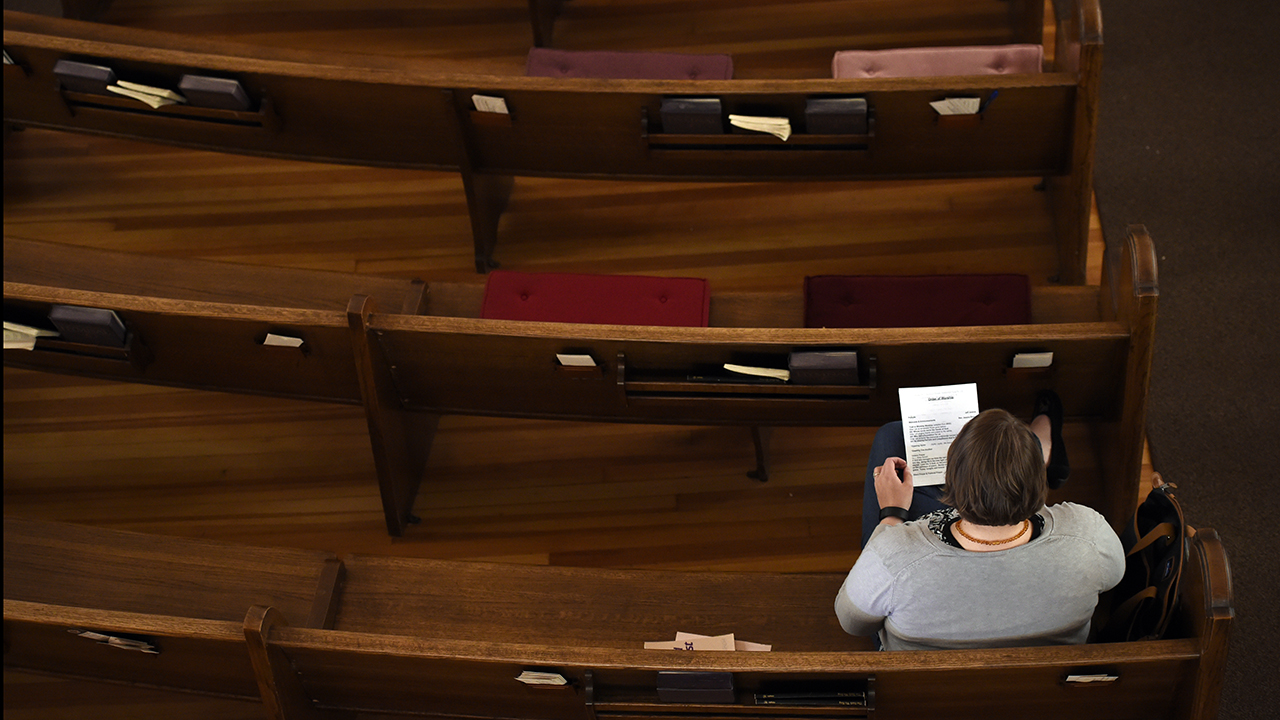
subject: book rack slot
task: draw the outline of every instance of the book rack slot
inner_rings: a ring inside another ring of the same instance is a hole
[[[30,74],[29,68],[24,64],[15,59],[13,63],[7,63],[3,65],[4,71],[4,78],[6,82],[26,79]]]
[[[279,129],[280,121],[269,98],[263,97],[256,112],[200,107],[178,104],[152,108],[134,99],[73,91],[61,87],[60,92],[71,116],[91,118],[106,113],[119,113],[168,120],[180,120],[234,127],[257,129],[275,132]]]
[[[806,152],[821,151],[868,152],[875,136],[874,117],[867,117],[868,132],[864,134],[829,134],[793,132],[786,141],[767,133],[732,128],[732,132],[720,134],[692,134],[663,132],[661,125],[651,120],[648,108],[641,108],[641,136],[647,149],[653,151],[677,150],[682,151],[726,151],[767,152],[787,151]]]
[[[802,401],[870,401],[876,393],[876,356],[867,357],[861,371],[859,384],[826,384],[804,385],[774,380],[754,380],[747,375],[737,382],[733,373],[700,376],[694,367],[684,371],[673,369],[641,370],[628,366],[624,354],[620,353],[617,360],[617,383],[627,405],[639,402],[687,401],[693,399],[737,400],[767,402]]]
[[[129,332],[123,347],[118,347],[72,342],[56,338],[38,338],[34,349],[28,352],[61,354],[105,361],[112,364],[116,363],[129,365],[140,372],[148,365],[152,358],[145,345],[141,343],[133,332]]]
[[[691,718],[797,720],[816,718],[875,718],[875,675],[858,678],[845,677],[837,681],[806,681],[781,678],[758,678],[739,674],[734,677],[733,702],[662,701],[660,689],[628,684],[624,687],[609,687],[588,670],[584,679],[586,705],[597,720],[612,718]]]
[[[645,136],[647,147],[651,150],[706,150],[717,151],[732,150],[757,152],[764,151],[848,151],[869,152],[872,135],[823,135],[793,134],[785,141],[766,133],[754,134],[729,133],[724,135],[680,134],[657,133]]]

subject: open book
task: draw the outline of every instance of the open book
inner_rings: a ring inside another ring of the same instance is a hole
[[[944,484],[945,480],[946,456],[951,443],[962,427],[978,413],[976,383],[955,385],[907,388],[899,388],[899,395],[907,462],[912,473],[915,487]]]

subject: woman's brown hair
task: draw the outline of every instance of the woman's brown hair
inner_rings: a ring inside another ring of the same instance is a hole
[[[1047,498],[1047,482],[1042,446],[1028,425],[1005,410],[992,409],[980,413],[963,427],[949,447],[942,501],[956,508],[963,520],[982,525],[1001,526],[1022,522],[1043,507]]]

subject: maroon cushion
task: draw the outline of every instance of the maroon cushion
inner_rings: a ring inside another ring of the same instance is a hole
[[[814,276],[805,278],[805,327],[851,328],[926,327],[1026,324],[1031,322],[1029,281],[1026,275],[1003,274],[981,275],[896,276]]]
[[[641,276],[556,273],[529,273],[495,270],[488,275],[481,314],[482,318],[532,321],[665,326],[707,326],[709,311],[709,291],[706,279]]]
[[[617,79],[702,80],[733,79],[733,65],[731,56],[725,55],[660,53],[655,52],[570,51],[546,48],[532,48],[527,56],[526,75],[531,76],[548,77]]]

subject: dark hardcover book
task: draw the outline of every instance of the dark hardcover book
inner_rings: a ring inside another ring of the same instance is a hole
[[[194,75],[182,75],[178,88],[191,106],[239,111],[247,111],[251,109],[251,101],[239,82],[235,80]]]
[[[62,339],[70,342],[111,347],[124,347],[127,336],[126,328],[114,311],[105,309],[63,305],[56,305],[50,310],[49,319],[59,331]]]
[[[807,100],[805,114],[806,130],[807,134],[830,134],[863,135],[868,133],[867,110],[867,101],[862,98],[811,98]]]
[[[667,98],[662,100],[660,108],[663,132],[671,134],[724,134],[721,103],[718,98]]]
[[[105,88],[116,83],[116,77],[114,71],[108,67],[66,60],[58,60],[55,65],[53,71],[64,89],[76,92],[105,95],[113,95]]]
[[[856,351],[802,351],[790,353],[789,360],[790,380],[793,384],[804,385],[856,385],[859,381]]]
[[[732,674],[719,672],[661,671],[658,674],[657,692],[660,702],[698,703],[732,703],[736,701]]]

